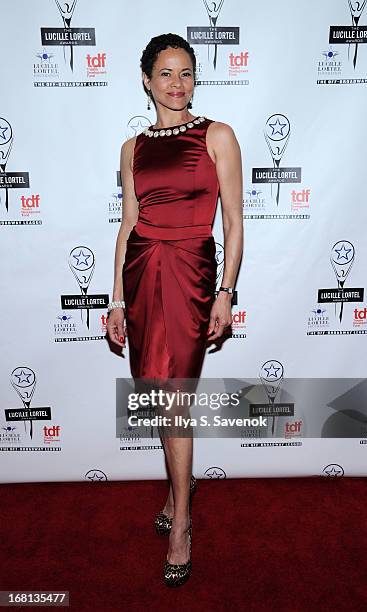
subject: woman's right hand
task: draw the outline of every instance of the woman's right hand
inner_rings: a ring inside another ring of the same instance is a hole
[[[107,321],[107,331],[110,339],[114,343],[121,347],[125,348],[126,342],[126,334],[125,317],[123,308],[115,308],[110,311]]]

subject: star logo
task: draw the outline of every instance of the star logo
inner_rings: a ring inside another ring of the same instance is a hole
[[[205,474],[208,478],[213,479],[222,479],[226,477],[225,474],[225,473],[221,468],[213,467],[206,470]]]
[[[111,196],[116,204],[120,201],[118,200],[122,200],[122,194],[120,193],[113,193],[112,196]]]
[[[88,267],[89,264],[88,263],[87,259],[91,257],[91,255],[90,254],[86,254],[81,250],[80,249],[80,253],[76,255],[73,255],[73,256],[77,261],[76,266],[84,266]]]
[[[278,372],[281,368],[279,367],[275,367],[273,362],[269,368],[264,368],[264,369],[267,373],[267,378],[269,378],[272,376],[275,378],[279,377],[278,376]]]
[[[151,123],[149,119],[143,115],[135,115],[130,118],[127,127],[127,137],[135,137],[139,134],[146,130],[147,128],[151,127]]]
[[[246,193],[251,197],[255,197],[259,196],[262,192],[257,190],[257,189],[252,188],[254,189],[248,190],[246,190]]]
[[[7,136],[5,136],[5,132],[10,128],[6,126],[4,127],[2,127],[0,125],[0,139],[7,140]]]
[[[335,464],[331,464],[327,466],[326,466],[323,471],[326,476],[336,478],[334,477],[339,477],[343,476],[344,472],[343,468],[339,465]]]
[[[37,57],[41,60],[41,63],[47,62],[55,56],[53,54],[49,54],[45,48],[44,48],[42,52],[41,53],[37,53],[36,56]]]
[[[316,308],[312,310],[313,313],[318,316],[322,316],[326,311],[327,310],[321,307],[322,306],[317,306]]]
[[[321,54],[326,58],[326,60],[330,61],[334,59],[338,54],[339,56],[339,52],[335,51],[334,52],[331,48],[329,51],[325,51]]]
[[[277,134],[281,135],[282,137],[284,136],[283,131],[287,126],[287,125],[285,122],[284,124],[280,123],[279,116],[275,122],[275,123],[269,125],[272,129],[273,130],[271,136],[273,136]]]
[[[352,249],[351,248],[347,249],[344,244],[339,248],[341,249],[335,249],[335,252],[339,254],[338,255],[337,260],[342,259],[346,259],[344,260],[349,261],[349,256],[348,256]]]
[[[96,470],[91,470],[86,474],[85,479],[94,482],[106,481],[107,477],[105,473],[101,470],[95,469]]]
[[[130,126],[129,126],[134,133],[135,135],[146,129],[147,126],[143,124],[140,118],[139,119],[136,123],[130,123]]]
[[[27,373],[22,370],[21,371],[19,374],[15,374],[15,377],[18,378],[18,383],[19,385],[23,383],[31,384],[30,380],[29,379],[32,375],[32,373],[31,372],[27,374]]]

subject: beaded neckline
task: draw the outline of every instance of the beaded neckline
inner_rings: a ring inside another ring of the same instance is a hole
[[[200,116],[186,123],[177,126],[173,126],[169,128],[155,130],[155,129],[146,128],[142,133],[147,136],[151,137],[166,136],[176,135],[184,132],[188,129],[192,128],[206,120],[206,117]]]

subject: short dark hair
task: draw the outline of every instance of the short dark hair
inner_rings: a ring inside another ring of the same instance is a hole
[[[151,79],[153,67],[159,53],[169,47],[176,48],[183,48],[190,56],[192,61],[194,76],[195,79],[196,63],[196,58],[194,50],[186,40],[177,34],[167,33],[152,38],[144,50],[141,57],[140,64],[141,70]]]

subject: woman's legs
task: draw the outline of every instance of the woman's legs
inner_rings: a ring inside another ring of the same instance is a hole
[[[167,559],[171,564],[182,564],[187,562],[189,557],[189,541],[187,529],[189,525],[189,500],[190,480],[192,472],[192,463],[193,441],[192,437],[186,437],[178,438],[161,436],[171,481],[171,487],[166,506],[170,506],[170,509],[174,510],[171,532],[170,531]]]
[[[173,518],[174,514],[174,498],[172,482],[169,475],[169,491],[165,505],[162,509],[165,515],[169,517],[169,518]],[[161,441],[164,448],[166,462],[166,466],[168,474],[170,474],[165,446],[165,439],[161,434]]]
[[[158,428],[165,454],[167,469],[170,479],[170,490],[165,507],[170,511],[166,514],[173,518],[170,532],[167,559],[170,564],[183,564],[187,562],[190,554],[188,529],[189,525],[190,499],[190,483],[192,472],[193,446],[193,431],[191,425],[183,426],[177,417],[188,420],[190,416],[190,396],[183,398],[178,395],[172,395],[169,409],[166,403],[160,404],[157,410],[158,415],[167,417],[168,424]],[[179,390],[189,392],[191,388],[190,381],[180,381],[176,380],[164,381],[163,388],[168,392],[175,393]]]

